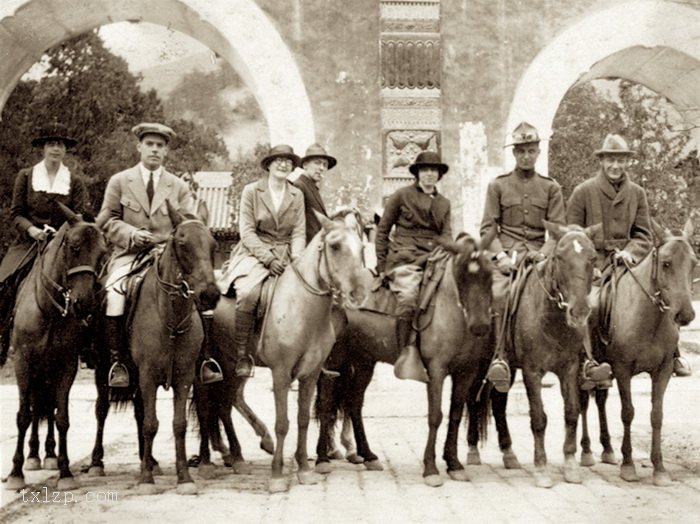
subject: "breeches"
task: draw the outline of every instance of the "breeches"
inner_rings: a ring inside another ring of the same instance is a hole
[[[389,288],[395,295],[397,299],[397,315],[400,316],[413,314],[418,306],[420,287],[423,274],[423,270],[420,266],[412,264],[398,266],[393,269],[386,275],[389,282]]]
[[[510,277],[501,273],[498,269],[494,268],[492,275],[492,311],[498,314],[502,314],[505,308],[506,297],[510,283]]]
[[[239,285],[244,279],[239,279],[233,282],[236,295],[236,311],[247,313],[255,313],[259,301],[264,280],[252,286],[246,285]]]
[[[106,316],[112,317],[116,316],[120,316],[124,314],[126,299],[126,280],[125,276],[129,273],[132,263],[136,256],[135,254],[126,254],[117,258],[112,261],[109,274],[105,285],[107,306],[106,304]]]

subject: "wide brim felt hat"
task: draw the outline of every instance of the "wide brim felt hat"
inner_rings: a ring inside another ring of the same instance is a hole
[[[593,153],[597,156],[608,154],[631,155],[637,154],[634,150],[629,149],[627,142],[622,136],[615,134],[608,134],[605,138],[602,147]]]
[[[327,154],[326,150],[319,144],[313,144],[307,149],[304,157],[302,157],[300,162],[302,167],[306,161],[318,158],[326,159],[328,163],[328,170],[332,169],[337,163],[336,158],[332,156]]]
[[[146,134],[155,134],[163,137],[166,141],[168,143],[177,136],[173,129],[165,125],[159,123],[143,122],[133,127],[131,131],[140,141]]]
[[[267,171],[271,162],[278,158],[287,158],[293,161],[294,168],[298,168],[301,164],[301,160],[299,156],[295,154],[292,147],[288,145],[283,144],[274,146],[267,155],[262,159],[260,164],[263,170]]]
[[[408,169],[414,176],[418,176],[419,169],[422,167],[433,167],[437,168],[441,176],[448,172],[449,166],[441,161],[441,159],[438,153],[430,151],[426,151],[419,153],[414,162],[410,165]]]
[[[73,147],[78,143],[77,140],[69,136],[67,127],[63,124],[57,123],[53,123],[53,124],[39,128],[31,142],[34,147],[42,146],[49,141],[62,141],[67,148]]]

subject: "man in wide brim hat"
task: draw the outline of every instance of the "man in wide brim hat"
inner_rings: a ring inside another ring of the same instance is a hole
[[[327,169],[329,170],[333,168],[337,163],[336,158],[327,154],[326,150],[319,144],[315,143],[307,148],[305,156],[301,158],[300,163],[302,167],[308,161],[315,159],[325,159],[328,163]]]
[[[77,140],[68,136],[68,130],[65,125],[57,122],[54,122],[53,124],[40,128],[31,142],[32,146],[37,147],[41,147],[46,143],[52,141],[62,141],[67,148],[73,147],[77,144]]]
[[[595,151],[595,155],[599,157],[603,155],[635,155],[636,151],[629,149],[627,142],[623,137],[617,134],[608,134],[605,138],[602,147]]]
[[[431,151],[424,151],[419,153],[414,162],[414,163],[409,166],[409,172],[415,176],[418,176],[420,168],[425,167],[433,167],[437,169],[441,178],[449,169],[448,165],[442,162],[438,153]]]
[[[293,149],[291,146],[284,144],[273,146],[268,154],[262,159],[260,164],[263,170],[268,171],[269,166],[272,161],[278,158],[289,158],[293,163],[294,168],[298,168],[301,164],[301,160],[299,156],[295,154]]]

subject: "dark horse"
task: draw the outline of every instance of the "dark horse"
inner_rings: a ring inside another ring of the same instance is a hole
[[[286,490],[287,484],[283,474],[283,445],[289,426],[287,411],[287,398],[290,385],[295,378],[299,381],[297,450],[295,454],[300,484],[317,483],[321,478],[308,467],[306,441],[314,386],[323,364],[335,341],[337,328],[334,324],[332,309],[333,303],[341,299],[350,306],[363,298],[364,290],[359,274],[362,268],[362,243],[354,227],[318,216],[324,227],[309,244],[299,259],[288,266],[278,280],[261,326],[257,327],[251,341],[251,352],[256,355],[256,364],[269,367],[272,372],[276,415],[275,433],[277,438],[272,465],[272,476],[269,487],[271,492]],[[243,389],[247,379],[236,378],[234,373],[235,357],[231,351],[234,332],[235,298],[222,297],[215,311],[212,340],[214,347],[214,354],[224,370],[224,382],[204,387],[206,397],[197,403],[201,432],[200,465],[210,467],[208,444],[218,429],[218,419],[222,420],[229,436],[234,463],[243,461],[229,422],[232,405],[249,414],[248,418],[262,437],[262,448],[270,449],[265,427],[245,404]],[[217,402],[206,402],[207,397]]]
[[[698,261],[689,242],[693,229],[689,220],[680,235],[674,236],[668,231],[655,232],[659,242],[637,266],[629,269],[619,277],[610,323],[613,328],[606,346],[601,340],[597,329],[593,329],[593,340],[597,358],[610,362],[619,390],[622,407],[621,416],[624,427],[622,451],[621,477],[627,481],[637,481],[638,477],[633,459],[630,428],[634,415],[631,392],[631,377],[644,372],[650,375],[652,382],[651,403],[651,419],[652,431],[651,454],[654,484],[660,486],[670,485],[671,480],[664,467],[661,446],[661,434],[664,394],[673,370],[673,359],[679,338],[679,327],[688,324],[696,317],[691,303],[693,271]],[[595,395],[600,421],[600,440],[603,447],[603,462],[616,463],[610,442],[605,409],[608,390],[596,390]],[[581,463],[585,465],[593,465],[586,416],[589,394],[581,394],[583,426]]]
[[[181,215],[167,202],[168,209],[174,228],[162,252],[155,255],[155,261],[145,274],[140,292],[136,301],[128,334],[128,343],[132,360],[138,372],[138,381],[125,393],[112,392],[113,400],[121,395],[121,400],[133,398],[135,414],[137,420],[141,469],[139,488],[143,494],[154,493],[153,469],[157,465],[152,456],[153,440],[158,429],[156,410],[156,396],[158,386],[173,387],[174,398],[173,427],[176,453],[177,491],[182,494],[196,494],[196,488],[188,471],[185,451],[186,411],[187,396],[194,379],[195,363],[199,355],[203,338],[202,322],[197,310],[213,309],[218,301],[219,293],[214,280],[213,266],[215,242],[206,225],[194,215]],[[98,429],[90,470],[94,474],[103,474],[103,448],[102,443],[104,424],[109,408],[110,393],[107,383],[110,357],[101,350],[95,377],[98,394],[96,409]]]
[[[106,250],[105,239],[96,224],[87,222],[58,202],[67,220],[34,261],[32,269],[20,288],[16,301],[11,343],[17,352],[15,367],[20,404],[17,416],[18,438],[12,469],[6,485],[6,489],[22,489],[25,484],[22,468],[24,463],[23,447],[26,431],[33,420],[48,419],[51,438],[54,419],[59,435],[58,469],[59,473],[58,490],[73,489],[78,486],[70,471],[67,450],[67,434],[69,426],[68,398],[78,367],[79,350],[86,339],[85,331],[89,325],[89,318],[98,312],[97,285],[97,272]],[[30,440],[30,456],[38,461],[38,437]],[[53,440],[47,439],[47,458],[54,458]]]
[[[451,254],[443,277],[436,291],[434,312],[431,323],[420,332],[421,353],[430,378],[427,388],[429,407],[429,434],[424,456],[424,482],[432,487],[442,484],[435,462],[435,445],[436,433],[442,418],[441,407],[443,380],[449,373],[452,377],[453,385],[449,427],[444,454],[450,477],[465,481],[464,468],[457,458],[457,434],[466,402],[471,414],[481,414],[480,423],[485,426],[487,412],[485,403],[477,403],[477,394],[487,370],[491,354],[489,342],[491,293],[491,263],[476,241],[467,235],[462,235],[456,241],[444,246]],[[377,362],[394,363],[400,352],[396,344],[395,319],[391,316],[373,312],[347,310],[348,325],[336,344],[328,361],[328,366],[340,371],[341,377],[332,380],[322,379],[317,400],[317,411],[321,424],[317,453],[317,471],[328,472],[328,454],[331,446],[330,437],[338,408],[342,408],[346,417],[350,417],[354,431],[358,454],[363,458],[367,469],[383,469],[377,457],[371,450],[366,437],[362,416],[364,396]]]

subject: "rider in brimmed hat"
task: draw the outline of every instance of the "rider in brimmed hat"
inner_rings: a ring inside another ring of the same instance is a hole
[[[424,382],[428,382],[428,376],[415,343],[416,334],[412,327],[413,318],[418,305],[419,289],[425,264],[430,253],[438,246],[436,239],[451,240],[450,201],[437,192],[436,184],[449,169],[436,152],[424,151],[419,154],[408,170],[417,178],[414,184],[400,188],[389,197],[385,205],[383,214],[377,228],[376,243],[377,272],[386,276],[390,289],[397,295],[397,340],[401,353],[394,366],[395,375],[399,378],[408,378]],[[390,238],[392,227],[394,231]]]
[[[337,164],[337,159],[327,154],[326,150],[320,145],[316,143],[308,147],[305,156],[301,159],[300,164],[304,172],[295,180],[294,185],[301,190],[304,196],[306,228],[306,242],[309,243],[322,227],[314,212],[318,212],[324,216],[328,216],[320,192],[320,186],[326,173]]]
[[[509,276],[526,254],[535,259],[543,258],[552,248],[551,242],[545,243],[545,231],[544,220],[564,225],[565,218],[564,201],[561,188],[554,179],[541,175],[535,171],[535,164],[540,152],[539,146],[540,138],[536,128],[527,122],[522,122],[514,129],[511,140],[505,147],[512,146],[516,164],[515,170],[497,177],[488,186],[484,211],[480,232],[482,238],[493,233],[496,227],[496,237],[489,249],[495,254],[494,262],[497,270],[493,274],[493,308],[496,319],[496,332],[499,333],[505,306],[505,298],[510,280]],[[512,377],[507,360],[507,350],[500,341],[497,345],[498,350],[487,376],[497,390],[504,392],[509,389]]]

